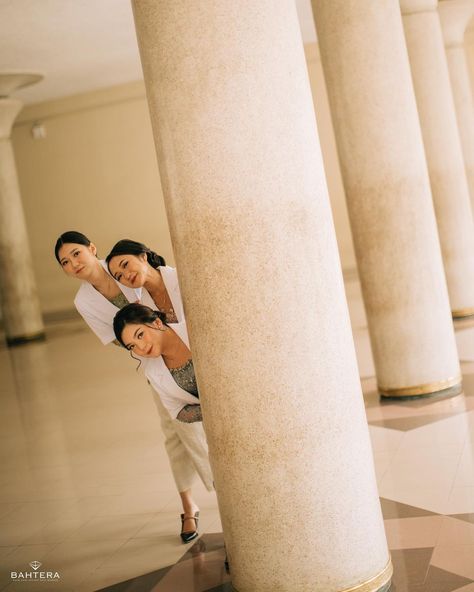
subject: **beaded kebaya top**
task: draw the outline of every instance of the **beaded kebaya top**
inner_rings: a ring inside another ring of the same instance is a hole
[[[124,294],[120,291],[118,295],[108,300],[115,306],[120,309],[124,307],[129,304],[129,302]]]
[[[180,388],[199,398],[199,396],[194,369],[192,359],[189,359],[184,365],[178,368],[170,368],[169,370],[173,378]]]

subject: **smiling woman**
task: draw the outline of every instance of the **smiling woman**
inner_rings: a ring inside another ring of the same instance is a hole
[[[145,374],[152,385],[160,394],[163,402],[170,414],[181,422],[192,423],[202,421],[201,409],[197,400],[199,396],[185,323],[177,323],[170,326],[164,323],[164,314],[143,305],[135,303],[126,306],[118,311],[114,319],[114,330],[117,341],[128,350],[146,359],[145,368]]]
[[[184,315],[177,281],[176,270],[166,265],[164,259],[144,244],[130,239],[122,239],[116,243],[106,258],[108,268],[113,277],[123,285],[132,288],[144,288],[141,302],[165,313],[167,323],[184,322]]]
[[[116,310],[130,302],[136,302],[139,298],[139,293],[116,282],[107,271],[105,263],[97,258],[97,248],[84,234],[74,231],[69,231],[62,234],[58,239],[55,246],[55,256],[66,275],[83,281],[74,301],[77,310],[104,345],[114,341],[114,336],[112,328],[112,320]]]

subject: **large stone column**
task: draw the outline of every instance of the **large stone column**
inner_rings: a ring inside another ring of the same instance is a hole
[[[0,297],[2,312],[2,317],[8,345],[15,345],[32,340],[44,339],[44,330],[34,276],[25,221],[10,136],[13,123],[22,107],[22,102],[7,96],[13,91],[20,87],[36,82],[43,77],[33,74],[0,74]]]
[[[387,589],[391,569],[377,496],[369,442],[311,96],[295,7],[292,0],[229,3],[225,0],[194,3],[183,0],[137,0],[133,7],[164,193],[189,328],[233,584],[238,592],[312,592],[369,591]]]
[[[398,1],[348,0],[313,0],[313,8],[335,131],[367,316],[379,391],[386,396],[414,396],[431,394],[459,387],[461,378],[424,152]]]
[[[454,318],[474,315],[474,224],[464,163],[441,28],[437,8],[438,0],[401,0],[404,29],[429,173],[452,314]]]
[[[456,111],[458,125],[470,192],[471,203],[474,208],[474,106],[464,43],[464,33],[474,13],[474,0],[441,0],[439,4],[439,12],[444,38],[449,71]]]

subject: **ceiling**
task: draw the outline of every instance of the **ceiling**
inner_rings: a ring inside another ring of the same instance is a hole
[[[142,74],[135,33],[130,0],[0,0],[0,72],[24,71],[42,73],[45,77],[43,81],[31,87],[17,91],[14,95],[28,103],[34,103],[84,92],[141,79]],[[316,38],[310,0],[295,0],[299,17],[304,43],[314,42]]]

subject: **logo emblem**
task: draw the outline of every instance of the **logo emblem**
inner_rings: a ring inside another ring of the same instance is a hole
[[[29,564],[35,571],[38,570],[40,566],[41,568],[42,563],[38,561],[33,561]]]

